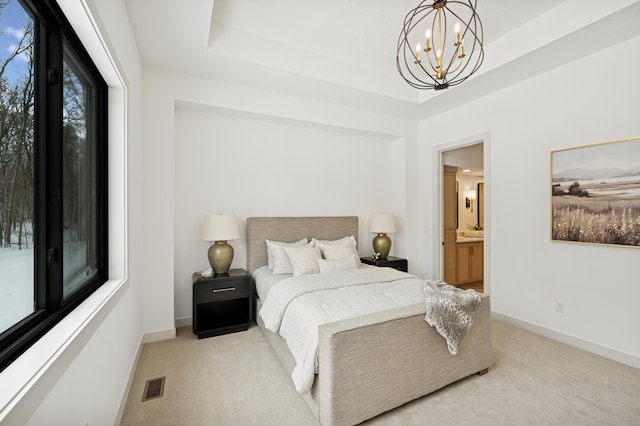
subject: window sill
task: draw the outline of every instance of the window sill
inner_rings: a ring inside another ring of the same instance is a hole
[[[29,414],[42,400],[68,368],[90,338],[128,289],[128,281],[124,279],[108,281],[97,290],[3,371],[0,375],[0,422],[16,423],[10,418],[17,420],[27,409]],[[24,420],[28,420],[28,415]]]

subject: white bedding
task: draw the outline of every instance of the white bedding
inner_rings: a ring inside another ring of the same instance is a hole
[[[257,293],[260,300],[263,301],[265,300],[268,293],[273,286],[284,279],[291,278],[293,274],[284,274],[280,275],[274,274],[271,269],[270,271],[267,264],[263,266],[258,268],[253,272],[253,276]]]
[[[323,324],[390,309],[424,302],[424,281],[412,275],[389,268],[379,268],[373,267],[334,271],[297,277],[290,277],[276,283],[271,288],[263,302],[260,314],[267,329],[273,332],[278,332],[285,340],[296,362],[292,375],[296,390],[300,393],[307,393],[311,388],[317,368],[318,327]]]
[[[272,270],[269,270],[268,266],[264,265],[255,270],[252,275],[254,279],[257,295],[262,302],[266,299],[268,293],[273,286],[284,279],[291,278],[293,274],[274,274]],[[377,267],[365,264],[361,264],[359,268],[375,268]]]

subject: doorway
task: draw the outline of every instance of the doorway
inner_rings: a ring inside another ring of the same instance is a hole
[[[436,264],[440,265],[441,279],[460,288],[471,288],[484,293],[490,293],[490,260],[489,209],[489,193],[488,170],[489,164],[488,135],[481,138],[476,138],[472,141],[463,141],[436,148],[439,161],[440,181],[439,189],[440,211],[438,227],[439,231],[440,256]]]

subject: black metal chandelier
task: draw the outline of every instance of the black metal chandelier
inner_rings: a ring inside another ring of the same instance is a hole
[[[482,23],[476,12],[476,0],[460,1],[436,0],[425,0],[406,15],[403,28],[399,37],[397,49],[397,67],[402,77],[414,88],[440,90],[460,84],[477,71],[484,60]]]

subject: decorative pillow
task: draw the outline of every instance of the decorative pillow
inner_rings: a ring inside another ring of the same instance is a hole
[[[293,271],[293,276],[298,276],[319,273],[320,269],[318,263],[322,258],[320,249],[316,247],[303,247],[305,248],[286,246],[285,250],[289,258]]]
[[[345,236],[345,237],[335,240],[320,240],[313,238],[312,237],[312,242],[316,248],[319,244],[330,245],[341,245],[347,241],[350,241],[354,249],[358,248],[357,247],[357,242],[354,236]]]
[[[317,260],[319,267],[321,273],[338,270],[358,269],[357,255],[350,255],[352,256],[339,259],[330,260],[324,259]]]
[[[305,247],[312,248],[312,243],[310,242],[305,245],[281,246],[275,246],[279,247],[273,250],[274,260],[274,267],[272,271],[275,275],[289,274],[293,274],[293,269],[286,251],[286,248],[301,248]]]
[[[346,258],[356,254],[353,249],[350,241],[346,241],[339,245],[332,245],[318,244],[317,248],[318,247],[321,251],[322,255],[324,259],[332,260]]]
[[[357,248],[357,242],[354,236],[352,235],[335,240],[320,240],[313,238],[311,242],[317,247],[320,247],[325,259],[335,259],[347,257],[353,254],[356,256],[356,261],[359,266],[361,264]],[[348,252],[344,248],[346,246],[352,251]],[[341,247],[337,250],[333,250],[332,247]]]
[[[307,238],[304,238],[295,242],[289,243],[270,240],[265,240],[267,248],[268,266],[270,270],[274,270],[275,261],[274,252],[279,251],[284,260],[288,263],[288,259],[284,250],[284,246],[290,246],[307,245]],[[290,270],[290,264],[289,267]]]

